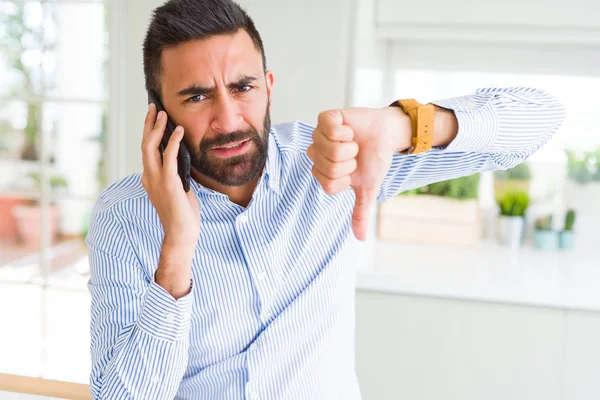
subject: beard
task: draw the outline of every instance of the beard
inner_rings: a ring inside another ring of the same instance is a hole
[[[236,131],[219,135],[213,139],[202,140],[197,151],[190,151],[190,164],[198,172],[224,186],[242,186],[251,182],[259,177],[266,163],[268,152],[268,139],[271,123],[269,109],[269,102],[267,108],[263,122],[262,133],[251,127],[242,131]],[[211,149],[246,140],[250,141],[250,147],[244,154],[224,159],[211,154]]]

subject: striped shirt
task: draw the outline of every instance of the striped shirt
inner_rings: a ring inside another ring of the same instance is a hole
[[[91,316],[92,394],[95,399],[361,399],[354,366],[354,334],[355,262],[359,248],[350,228],[355,196],[351,189],[335,195],[326,195],[311,173],[312,163],[306,154],[314,127],[298,122],[274,125],[270,130],[267,163],[249,205],[245,208],[231,202],[227,196],[192,182],[192,188],[201,206],[201,232],[192,266],[192,287],[190,293],[177,301],[153,281],[164,235],[161,223],[137,175],[129,176],[111,185],[100,195],[91,218],[88,237],[91,273],[88,286],[92,296]],[[445,148],[438,147],[420,155],[394,155],[392,165],[380,189],[378,200],[382,202],[404,190],[485,170],[509,168],[526,159],[551,138],[565,118],[562,106],[551,95],[530,88],[481,89],[472,95],[433,102],[455,112],[460,127],[457,137]]]

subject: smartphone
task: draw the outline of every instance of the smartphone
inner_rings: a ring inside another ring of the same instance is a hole
[[[190,154],[187,147],[183,141],[181,141],[177,157],[178,173],[181,179],[185,192],[190,191]],[[168,117],[163,137],[160,144],[161,157],[162,156],[167,146],[169,140],[176,127],[169,115]],[[158,95],[153,91],[148,91],[148,104],[154,103],[157,109],[157,113],[160,111],[165,111],[164,107],[159,99]]]

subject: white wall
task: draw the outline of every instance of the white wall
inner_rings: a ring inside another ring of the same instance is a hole
[[[111,127],[107,152],[109,155],[108,180],[113,181],[127,174],[140,172],[142,167],[140,148],[144,117],[147,110],[147,97],[144,87],[142,56],[142,44],[152,10],[163,2],[157,0],[113,0],[110,5],[117,12],[111,13],[112,22],[111,52],[113,75],[111,81],[111,107],[110,111]]]
[[[312,0],[308,1],[282,0],[246,0],[241,2],[255,22],[265,44],[268,68],[275,72],[275,88],[272,119],[274,123],[298,119],[315,124],[319,112],[331,108],[344,107],[348,102],[347,97],[351,18],[351,0]],[[121,9],[121,20],[117,27],[121,30],[119,41],[114,50],[120,57],[116,66],[121,78],[113,79],[113,87],[117,86],[112,98],[118,104],[112,111],[114,137],[126,136],[123,148],[111,148],[110,154],[122,163],[124,167],[111,169],[111,179],[141,170],[140,144],[143,120],[147,107],[147,100],[144,88],[142,61],[142,43],[152,10],[164,2],[155,0],[125,0],[114,4]],[[117,139],[113,143],[124,143]]]
[[[575,26],[600,27],[600,21],[597,17],[598,6],[597,2],[586,0],[572,0],[567,4],[559,1],[545,0],[531,0],[525,3],[519,0],[506,0],[502,2],[486,1],[457,0],[450,2],[436,0],[425,3],[416,3],[403,0],[379,0],[377,6],[377,19],[382,24],[413,23],[417,24],[421,23],[438,24],[442,22],[449,24],[475,24],[490,25],[541,26],[566,27],[570,29]]]
[[[405,41],[411,38],[426,38],[444,41],[459,39],[482,41],[507,41],[518,43],[525,39],[542,43],[569,43],[573,44],[590,43],[600,44],[600,3],[587,0],[573,0],[568,2],[551,0],[531,0],[524,2],[519,0],[493,1],[482,1],[460,0],[449,2],[442,0],[435,0],[425,3],[416,3],[404,0],[376,0],[376,16],[378,32],[381,36],[392,37]]]
[[[600,313],[475,302],[359,291],[357,295],[356,368],[364,400],[410,399],[415,400],[507,400],[590,400],[600,398],[600,384],[596,376],[600,366],[600,350],[597,340],[600,334]]]
[[[245,0],[242,4],[254,20],[264,42],[268,68],[274,71],[275,77],[273,112],[273,123],[298,119],[314,124],[317,120],[318,113],[327,109],[344,107],[346,103],[347,71],[349,63],[351,0],[314,0],[310,1],[276,0],[265,1]]]

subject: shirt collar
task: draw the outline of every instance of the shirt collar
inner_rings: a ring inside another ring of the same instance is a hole
[[[280,186],[282,171],[281,164],[281,155],[280,150],[276,142],[274,128],[272,128],[268,138],[268,153],[266,162],[265,171],[266,175],[268,175],[268,184],[269,188],[278,194],[281,194],[280,190]]]

